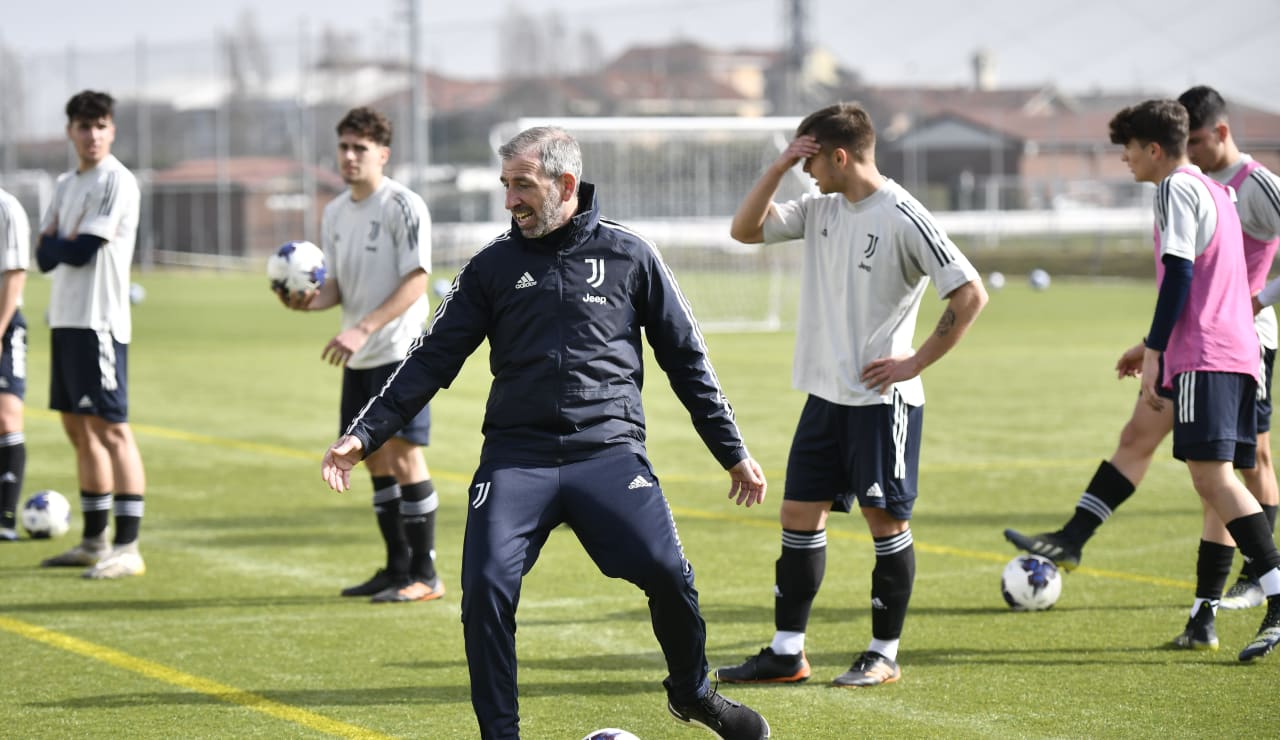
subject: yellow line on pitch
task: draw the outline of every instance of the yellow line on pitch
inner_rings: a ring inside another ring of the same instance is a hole
[[[1071,572],[1131,582],[1194,590],[1194,583],[1188,581],[1116,571],[1080,567]],[[1013,556],[986,551],[977,551],[915,541],[915,548],[920,552],[1003,564]],[[736,525],[777,531],[777,521],[759,521],[699,510],[672,506],[672,511],[681,517],[730,522]],[[874,540],[867,534],[828,529],[826,535],[830,538],[870,543]]]
[[[318,461],[319,454],[291,448],[204,435],[163,427],[135,424],[132,429],[142,434],[191,443],[297,459]],[[928,464],[922,465],[922,472],[930,474],[979,470],[1075,467],[1081,467],[1095,459],[1023,459]],[[1187,581],[1088,568],[1078,568],[1076,572],[1134,582],[1193,589],[1195,585]],[[923,552],[996,562],[1003,562],[1008,558],[991,552],[974,551],[916,542],[916,548]],[[672,508],[683,516],[729,521],[750,526],[762,526],[758,523],[703,511]],[[723,481],[723,474],[709,475],[676,475],[662,475],[664,481],[686,483],[715,480]],[[471,476],[455,472],[432,469],[433,477],[469,484]],[[828,531],[828,537],[842,538],[870,542],[870,536],[838,531]],[[28,413],[52,420],[58,417],[48,410],[29,410]]]
[[[213,681],[178,671],[158,663],[132,656],[114,649],[85,641],[71,636],[0,615],[0,629],[57,648],[114,666],[165,683],[187,689],[224,702],[237,705],[314,730],[339,737],[371,740],[392,737],[331,719],[315,713],[273,701],[262,696]]]

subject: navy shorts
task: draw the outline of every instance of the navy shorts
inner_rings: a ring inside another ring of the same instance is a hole
[[[345,434],[351,423],[368,402],[379,394],[388,379],[398,367],[400,363],[393,363],[373,368],[363,369],[343,368],[343,385],[340,406],[340,420],[339,435]],[[430,418],[429,405],[425,405],[419,414],[394,435],[417,445],[425,446],[429,444],[430,434]]]
[[[1260,370],[1261,382],[1258,387],[1256,397],[1257,434],[1269,432],[1271,427],[1272,405],[1272,375],[1275,362],[1276,350],[1263,348]]]
[[[1173,387],[1175,391],[1173,439],[1174,458],[1185,461],[1229,461],[1238,469],[1255,468],[1257,402],[1255,381],[1251,376],[1235,373],[1191,371],[1173,376]]]
[[[909,521],[918,491],[918,472],[924,407],[907,405],[895,391],[892,404],[865,406],[846,406],[832,403],[811,395],[803,408],[789,453],[783,499],[801,501],[832,502],[832,511],[850,512],[855,499],[860,507],[883,509],[896,519]]]
[[[0,339],[2,349],[0,349],[0,393],[9,393],[20,399],[25,399],[27,367],[27,328],[25,320],[20,310],[17,310]]]
[[[115,340],[109,332],[82,328],[54,328],[51,333],[51,374],[49,407],[58,412],[96,416],[113,423],[125,423],[128,419],[127,368],[127,346]]]

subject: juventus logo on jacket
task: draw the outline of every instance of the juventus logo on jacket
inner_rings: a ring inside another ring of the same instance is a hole
[[[591,273],[587,281],[591,287],[598,287],[604,282],[605,270],[604,260],[600,258],[589,258],[584,261],[591,266]]]

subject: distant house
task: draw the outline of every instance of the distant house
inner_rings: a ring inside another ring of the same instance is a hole
[[[156,250],[168,261],[199,263],[265,256],[281,243],[319,234],[319,219],[325,204],[346,187],[341,178],[331,171],[280,158],[246,157],[223,160],[189,160],[155,174],[152,180],[151,201],[143,216],[149,224]]]
[[[853,94],[871,111],[879,130],[878,158],[882,171],[914,190],[933,207],[944,210],[1031,208],[1035,209],[1083,205],[1108,207],[1134,205],[1144,193],[1120,158],[1120,149],[1108,140],[1108,122],[1122,107],[1156,96],[1144,93],[1079,96],[1064,95],[1051,87],[986,90],[967,88],[865,88]],[[1273,169],[1280,164],[1280,115],[1235,103],[1230,103],[1232,130],[1242,149]]]

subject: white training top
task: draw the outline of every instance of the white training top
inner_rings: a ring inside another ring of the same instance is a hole
[[[1209,187],[1192,175],[1176,170],[1158,185],[1158,192],[1154,203],[1156,228],[1159,233],[1160,256],[1171,255],[1193,262],[1206,250],[1217,229],[1217,212]],[[1200,171],[1195,165],[1183,165],[1186,170]]]
[[[322,223],[322,245],[329,279],[336,279],[341,297],[343,330],[350,328],[383,303],[413,270],[431,271],[431,222],[428,210],[422,198],[401,184],[384,177],[377,190],[362,201],[355,202],[347,189],[325,207]],[[405,312],[372,334],[360,351],[354,354],[346,366],[354,369],[366,369],[399,362],[407,355],[411,344],[422,332],[429,313],[429,304],[425,292]]]
[[[1256,240],[1265,242],[1280,237],[1280,178],[1265,167],[1259,167],[1245,177],[1236,190],[1236,206],[1243,232]],[[1265,306],[1255,317],[1255,324],[1262,347],[1275,350],[1280,342],[1276,316],[1269,302],[1260,295],[1259,300]],[[1207,174],[1216,181],[1227,184],[1253,159],[1248,154],[1242,154],[1239,160],[1221,171]]]
[[[834,403],[853,407],[892,403],[892,395],[881,395],[860,382],[862,368],[873,360],[911,351],[917,314],[930,277],[942,299],[961,286],[978,278],[977,272],[922,205],[898,184],[888,179],[875,193],[854,204],[841,194],[808,194],[796,200],[775,204],[764,224],[764,241],[770,243],[803,237],[805,253],[793,375],[793,387]],[[924,403],[923,383],[918,376],[893,386],[907,404],[918,406]]]
[[[31,243],[29,223],[23,205],[11,194],[0,188],[0,273],[16,270],[26,271],[29,267]],[[17,306],[22,307],[22,296],[20,292],[17,301]]]
[[[41,222],[41,233],[56,219],[58,236],[65,239],[84,234],[91,234],[107,240],[85,265],[77,267],[62,263],[53,268],[49,305],[49,324],[51,328],[84,328],[109,332],[116,341],[126,345],[131,341],[130,274],[139,220],[140,192],[134,175],[113,155],[109,155],[93,168],[84,172],[70,171],[58,176],[52,201]]]

